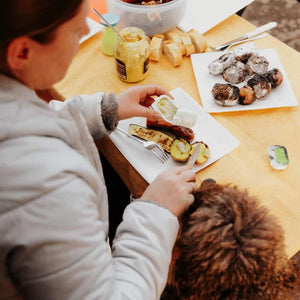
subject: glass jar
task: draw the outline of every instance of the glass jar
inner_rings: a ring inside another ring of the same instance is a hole
[[[126,82],[137,82],[142,81],[146,77],[148,73],[149,63],[149,44],[146,37],[145,33],[140,29],[136,27],[129,27],[121,29],[120,33],[123,39],[119,37],[115,47],[114,55],[115,59],[118,77],[122,80]]]
[[[103,35],[102,44],[102,48],[101,46],[102,51],[105,55],[112,56],[114,55],[114,48],[115,44],[117,41],[118,37],[115,31],[108,26],[105,22],[101,23],[105,26]],[[103,15],[106,20],[108,21],[111,26],[115,27],[118,23],[120,19],[121,18],[117,15],[112,13],[108,13]]]

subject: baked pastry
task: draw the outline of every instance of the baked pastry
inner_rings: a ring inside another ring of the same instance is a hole
[[[248,105],[253,103],[256,99],[255,93],[253,88],[247,85],[246,85],[241,88],[240,87],[239,96],[238,102],[243,105]]]
[[[209,71],[210,74],[215,75],[221,74],[223,71],[235,62],[235,57],[233,53],[231,52],[229,52],[222,55],[210,63],[208,67]]]
[[[162,53],[162,49],[164,36],[162,35],[154,35],[150,42],[149,48],[150,52],[149,59],[155,61],[159,61],[161,57]]]
[[[172,41],[168,40],[163,42],[163,52],[174,67],[181,65],[182,61],[182,55],[177,43],[176,43]]]
[[[266,74],[266,76],[268,80],[271,84],[271,87],[274,88],[278,86],[282,83],[283,79],[283,76],[279,69],[275,68],[271,70]]]
[[[236,104],[239,98],[239,88],[236,86],[229,84],[224,84],[216,83],[213,88],[212,91],[213,96],[216,103],[223,106],[232,106]]]
[[[268,72],[268,69],[269,63],[265,57],[263,56],[258,56],[254,55],[249,58],[245,66],[247,70],[250,75],[255,74],[263,75],[264,74]]]
[[[237,62],[233,64],[227,68],[223,71],[222,75],[225,81],[230,82],[228,83],[236,84],[240,83],[245,80],[246,74],[246,70],[244,64],[241,62],[237,61]]]
[[[255,95],[256,99],[261,100],[265,99],[270,94],[271,90],[271,84],[266,77],[261,75],[255,74],[252,78],[248,80],[247,85],[253,88]]]
[[[246,63],[251,56],[257,56],[258,54],[258,49],[256,45],[255,44],[251,45],[243,44],[245,45],[240,45],[235,47],[233,50],[236,60]]]
[[[193,29],[189,31],[188,34],[189,35],[197,53],[202,53],[206,51],[207,47],[207,43],[203,35],[202,35],[197,31]]]

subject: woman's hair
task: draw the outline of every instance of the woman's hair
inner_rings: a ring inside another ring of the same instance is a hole
[[[14,39],[21,36],[28,36],[36,41],[40,43],[46,43],[51,41],[53,37],[53,33],[58,26],[75,16],[83,0],[47,0],[43,1],[39,0],[0,0],[0,67],[6,60],[6,50],[10,42]]]

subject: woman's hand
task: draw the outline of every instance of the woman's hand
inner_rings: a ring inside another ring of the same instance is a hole
[[[165,94],[172,98],[174,97],[170,95],[168,91],[157,85],[146,85],[142,86],[136,86],[129,88],[117,96],[118,106],[119,104],[118,113],[119,120],[126,119],[139,116],[158,120],[162,119],[161,115],[157,112],[149,107],[154,101],[153,96],[159,96]]]
[[[183,214],[194,201],[193,193],[197,187],[195,183],[196,177],[194,172],[187,166],[181,167],[176,167],[169,170],[160,174],[147,188],[143,194],[141,198],[143,199],[152,201],[163,206],[171,211],[174,215],[178,217]]]

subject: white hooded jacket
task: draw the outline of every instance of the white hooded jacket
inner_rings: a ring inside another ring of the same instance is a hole
[[[98,152],[92,137],[100,137],[108,134],[101,117],[101,103],[104,93],[99,93],[89,96],[78,96],[58,105],[54,102],[50,105],[38,98],[32,90],[15,80],[0,74],[0,299],[45,299],[103,299],[107,300],[130,299],[158,299],[165,285],[173,246],[179,227],[177,218],[167,210],[155,204],[137,200],[126,208],[122,222],[118,228],[112,251],[107,247],[108,215],[107,195]]]

